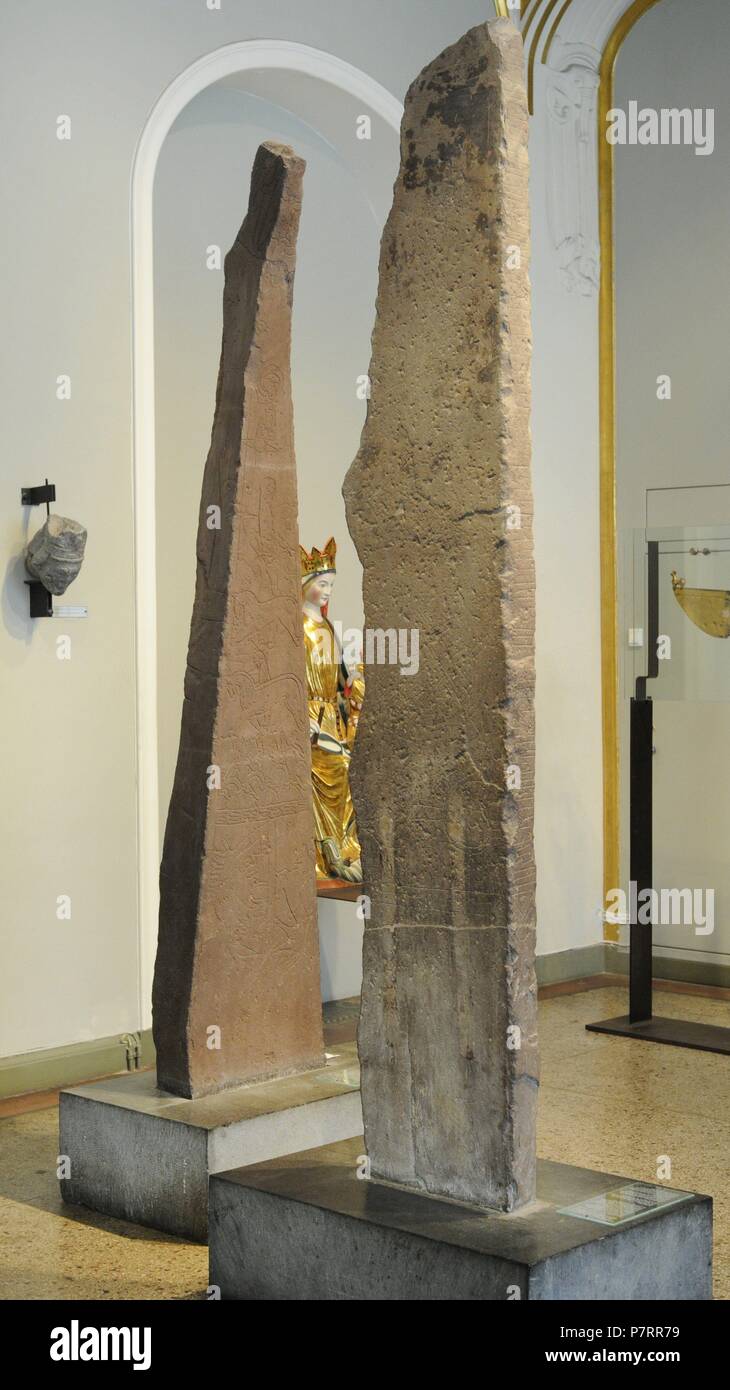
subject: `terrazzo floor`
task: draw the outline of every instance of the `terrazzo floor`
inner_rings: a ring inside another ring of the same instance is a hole
[[[730,1299],[730,1204],[727,1191],[730,1156],[730,1057],[586,1033],[584,1024],[626,1012],[626,994],[621,988],[607,987],[549,998],[540,1002],[541,1081],[538,1150],[540,1157],[616,1172],[629,1178],[657,1181],[659,1163],[670,1160],[669,1186],[709,1193],[714,1199],[715,1247],[715,1299]],[[0,1119],[0,1299],[110,1299],[190,1300],[206,1298],[207,1248],[76,1208],[61,1204],[55,1174],[57,1147],[57,1109],[49,1096],[47,1106]],[[655,996],[656,1013],[730,1025],[730,1006],[726,1000],[658,991]],[[337,1031],[349,1031],[344,1013]]]

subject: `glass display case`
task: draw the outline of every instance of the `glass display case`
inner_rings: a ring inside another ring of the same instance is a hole
[[[727,964],[730,959],[730,867],[726,828],[730,821],[730,524],[642,528],[625,533],[619,564],[621,679],[620,721],[622,809],[621,880],[609,905],[630,947],[630,1015],[593,1025],[593,1029],[730,1053],[730,1028],[652,1017],[652,974],[662,976],[662,961],[684,961],[684,978],[702,974],[700,966]]]

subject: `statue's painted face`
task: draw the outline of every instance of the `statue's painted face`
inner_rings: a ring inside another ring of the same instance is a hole
[[[303,595],[305,601],[320,610],[328,604],[333,591],[335,577],[335,573],[325,573],[317,576],[304,586]]]

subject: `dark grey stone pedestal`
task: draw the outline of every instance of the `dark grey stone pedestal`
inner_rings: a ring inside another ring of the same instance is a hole
[[[195,1240],[207,1240],[208,1177],[212,1172],[316,1146],[359,1133],[362,1126],[358,1061],[354,1044],[342,1044],[331,1050],[325,1067],[252,1085],[237,1087],[195,1100],[178,1097],[158,1089],[154,1071],[116,1077],[60,1092],[60,1154],[70,1159],[70,1172],[59,1181],[64,1201]]]
[[[258,1300],[710,1300],[712,1205],[709,1197],[691,1194],[614,1226],[566,1213],[564,1209],[620,1188],[625,1195],[608,1204],[626,1203],[628,1179],[551,1162],[538,1162],[538,1200],[513,1214],[489,1213],[357,1176],[364,1143],[357,1138],[211,1177],[209,1217],[210,1279],[225,1299]]]

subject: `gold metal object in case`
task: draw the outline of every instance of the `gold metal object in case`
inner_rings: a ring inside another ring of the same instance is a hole
[[[717,638],[728,638],[730,634],[730,591],[717,589],[687,588],[685,580],[672,569],[671,578],[673,591],[676,599],[688,618],[701,630],[710,636]]]

